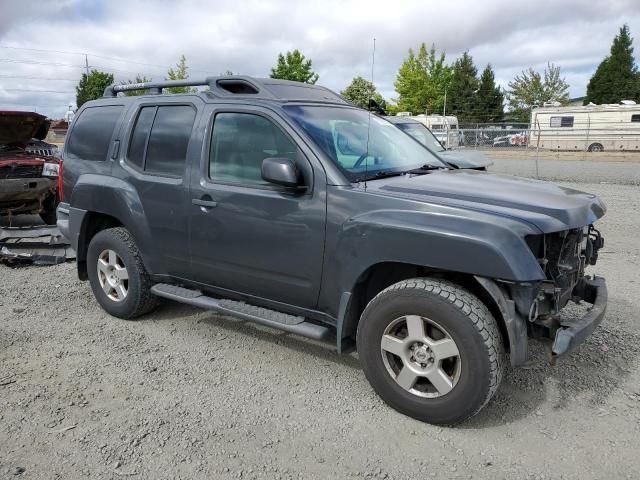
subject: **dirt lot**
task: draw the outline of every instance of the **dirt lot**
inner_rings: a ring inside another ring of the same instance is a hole
[[[597,177],[586,183],[563,183],[601,195],[610,209],[600,225],[607,242],[595,272],[608,277],[610,300],[606,321],[583,346],[553,368],[545,362],[543,348],[534,344],[534,360],[528,368],[509,371],[493,402],[478,416],[456,429],[434,427],[409,419],[386,407],[372,391],[358,365],[357,354],[339,357],[331,347],[177,304],[169,304],[135,323],[110,318],[96,305],[87,283],[76,280],[74,263],[55,267],[0,269],[0,478],[135,478],[358,478],[421,479],[427,478],[532,479],[640,478],[640,322],[640,218],[640,188],[631,185],[601,184]]]

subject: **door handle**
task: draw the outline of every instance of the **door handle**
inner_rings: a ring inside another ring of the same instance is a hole
[[[197,199],[192,199],[192,204],[198,206],[208,209],[213,208],[217,206],[217,202],[211,200]]]

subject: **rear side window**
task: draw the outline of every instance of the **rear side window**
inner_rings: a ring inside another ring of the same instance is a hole
[[[633,114],[631,117],[631,122],[640,122],[640,114]]]
[[[196,111],[193,107],[182,105],[168,105],[143,107],[139,112],[130,141],[127,158],[128,162],[149,173],[179,177],[183,175],[184,167],[188,145],[194,123]]]
[[[143,107],[139,112],[129,146],[128,157],[129,162],[142,169],[144,168],[144,160],[148,137],[152,126],[156,111],[156,107]]]
[[[107,157],[112,136],[117,122],[123,110],[123,106],[119,105],[113,106],[90,107],[84,110],[76,120],[73,128],[67,141],[66,155],[80,160],[95,161],[104,161]]]

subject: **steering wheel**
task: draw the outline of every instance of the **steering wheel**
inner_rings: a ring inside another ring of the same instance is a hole
[[[370,153],[366,152],[362,154],[355,163],[352,168],[356,168],[360,166],[365,159],[370,155],[368,154]]]

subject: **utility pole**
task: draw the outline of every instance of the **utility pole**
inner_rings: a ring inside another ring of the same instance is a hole
[[[86,53],[85,56],[85,65],[87,78],[89,75],[89,70],[88,57]]]
[[[449,126],[447,121],[446,120],[446,111],[447,91],[447,87],[445,87],[444,95],[443,116],[442,121],[445,126],[446,130],[445,129],[446,138],[445,147],[448,148],[450,144],[449,139]]]
[[[443,117],[446,117],[446,111],[447,93],[447,87],[445,87],[444,94],[444,100],[443,113]]]

